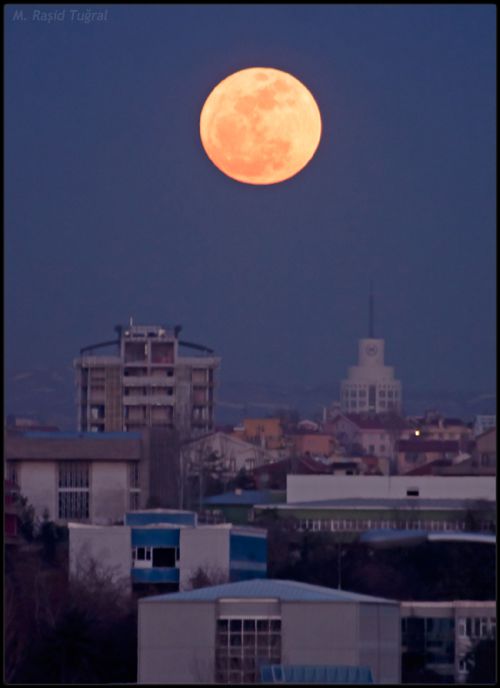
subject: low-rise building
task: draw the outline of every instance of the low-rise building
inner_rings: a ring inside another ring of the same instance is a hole
[[[174,684],[191,683],[260,683],[260,669],[266,665],[341,665],[345,667],[363,667],[368,668],[375,683],[394,684],[401,681],[401,635],[399,602],[286,580],[249,580],[242,582],[213,586],[191,591],[142,598],[139,602],[138,623],[138,683]]]
[[[218,431],[192,440],[183,445],[182,450],[183,462],[189,474],[197,472],[208,457],[216,457],[219,461],[224,472],[228,478],[234,477],[242,468],[248,471],[272,461],[273,457],[268,451],[257,444],[242,440],[223,432]]]
[[[439,459],[451,461],[460,454],[460,442],[457,440],[448,440],[424,439],[420,437],[416,437],[411,439],[402,439],[397,442],[397,457],[396,461],[397,471],[398,475],[403,475],[418,467],[435,461]]]
[[[73,521],[110,523],[120,520],[127,509],[134,509],[143,506],[148,491],[147,478],[143,461],[145,453],[141,434],[129,432],[104,433],[46,432],[28,432],[20,434],[7,435],[5,439],[5,456],[8,473],[15,478],[21,493],[35,509],[35,516],[40,517],[47,511],[50,518],[59,523]]]
[[[392,460],[395,455],[397,442],[408,429],[408,423],[395,413],[386,414],[337,413],[325,426],[335,438],[338,445],[344,447],[345,451],[350,454],[362,453]]]
[[[234,581],[267,576],[267,534],[265,530],[228,524],[212,525],[198,525],[195,512],[176,510],[155,509],[131,512],[125,514],[125,524],[121,526],[97,526],[69,523],[70,570],[73,575],[91,559],[108,571],[118,580],[122,580],[137,591],[146,591],[151,588],[171,591],[189,589],[195,576],[200,572],[209,580]]]
[[[253,518],[272,513],[275,517],[292,519],[297,528],[304,530],[343,532],[354,534],[368,530],[387,529],[423,529],[433,531],[467,531],[472,529],[488,533],[494,532],[496,527],[496,486],[489,476],[414,476],[326,475],[321,476],[307,475],[287,475],[286,503],[279,504],[265,503],[255,504],[253,508]]]
[[[496,483],[488,477],[478,476],[465,477],[459,476],[340,476],[288,475],[287,480],[287,489],[286,502],[291,503],[328,499],[367,498],[400,499],[407,498],[447,499],[463,499],[496,501]]]
[[[286,447],[284,437],[282,424],[280,418],[245,418],[241,427],[235,429],[234,433],[236,437],[243,440],[257,445],[265,449],[278,452]]]
[[[244,524],[250,522],[253,518],[253,509],[256,504],[275,504],[285,502],[286,496],[285,490],[273,490],[269,489],[255,490],[247,490],[237,489],[233,491],[205,498],[203,502],[204,507],[203,518],[209,522],[229,522],[237,524]]]
[[[467,666],[464,658],[477,641],[488,638],[496,638],[496,601],[475,601],[459,600],[457,601],[406,601],[401,603],[402,645],[403,661],[405,654],[416,653],[426,658],[426,667],[441,676],[444,681],[451,683],[461,683],[467,681]]]

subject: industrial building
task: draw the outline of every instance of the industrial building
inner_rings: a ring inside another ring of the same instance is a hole
[[[137,432],[56,432],[8,431],[4,439],[6,473],[12,481],[17,483],[21,492],[33,506],[38,517],[47,511],[52,519],[64,524],[69,520],[98,524],[119,522],[127,510],[137,510],[151,505],[167,508],[182,508],[184,499],[182,466],[178,440],[168,429],[149,427]]]
[[[5,461],[8,475],[18,486],[21,493],[35,509],[35,516],[40,517],[46,512],[53,521],[63,524],[71,520],[95,523],[111,523],[121,519],[126,510],[140,508],[145,502],[149,493],[149,483],[147,471],[147,439],[140,433],[111,433],[29,432],[8,434],[5,438]]]
[[[287,475],[286,504],[256,503],[252,510],[252,518],[271,512],[279,518],[292,519],[299,530],[327,531],[357,534],[368,530],[389,529],[443,531],[468,531],[474,519],[474,528],[486,533],[496,531],[496,484],[489,476],[337,476]]]
[[[94,432],[137,431],[147,426],[177,431],[181,439],[212,431],[214,426],[214,401],[215,371],[221,362],[208,347],[179,340],[181,327],[145,326],[134,325],[131,319],[130,326],[116,326],[117,339],[84,347],[80,351],[80,357],[75,360],[77,394],[78,430]],[[118,349],[118,353],[111,355],[96,354],[97,349],[113,347]],[[184,356],[180,354],[181,347],[198,350],[199,356]]]
[[[153,587],[157,591],[172,591],[189,589],[195,576],[201,572],[210,581],[236,581],[252,578],[265,577],[267,572],[267,532],[262,529],[228,524],[212,525],[198,525],[196,513],[182,510],[155,509],[126,512],[123,525],[103,526],[69,523],[70,572],[75,576],[91,560],[118,579],[138,591],[146,591]]]
[[[213,586],[191,591],[147,597],[139,599],[138,626],[138,683],[172,684],[193,683],[218,683],[227,684],[260,682],[261,670],[269,665],[294,666],[335,666],[365,669],[356,673],[372,676],[374,683],[397,684],[401,679],[401,634],[399,602],[292,581],[260,579]]]
[[[467,681],[467,666],[464,658],[477,641],[496,637],[496,601],[478,601],[456,600],[454,601],[406,601],[401,603],[402,643],[402,653],[417,653],[426,657],[426,667],[440,675],[447,683],[462,683]]]

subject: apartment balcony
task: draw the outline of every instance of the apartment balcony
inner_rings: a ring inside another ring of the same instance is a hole
[[[130,406],[139,405],[143,406],[166,405],[173,406],[175,403],[175,395],[129,395],[123,397],[123,406]]]
[[[162,375],[152,375],[148,376],[129,376],[123,377],[123,387],[144,387],[157,386],[159,387],[174,386],[175,382],[175,378]]]

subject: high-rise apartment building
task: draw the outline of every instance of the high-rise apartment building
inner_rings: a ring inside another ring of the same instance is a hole
[[[136,326],[131,321],[128,327],[116,326],[118,339],[82,348],[79,358],[75,359],[78,415],[78,427],[80,431],[104,432],[141,430],[146,427],[174,429],[183,437],[211,431],[214,426],[214,400],[215,370],[221,362],[209,348],[179,340],[180,326],[171,329],[161,326]],[[116,355],[100,355],[95,353],[96,349],[111,346],[119,347]],[[180,347],[198,350],[201,354],[192,356],[180,355]]]

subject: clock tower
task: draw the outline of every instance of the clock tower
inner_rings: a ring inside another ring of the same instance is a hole
[[[401,413],[402,407],[402,386],[400,381],[394,378],[394,367],[386,366],[384,360],[384,353],[385,343],[383,339],[374,337],[373,298],[373,292],[370,284],[369,325],[369,337],[360,339],[358,345],[358,365],[349,367],[347,378],[341,382],[341,408],[342,412],[359,413],[384,413],[391,412]]]

